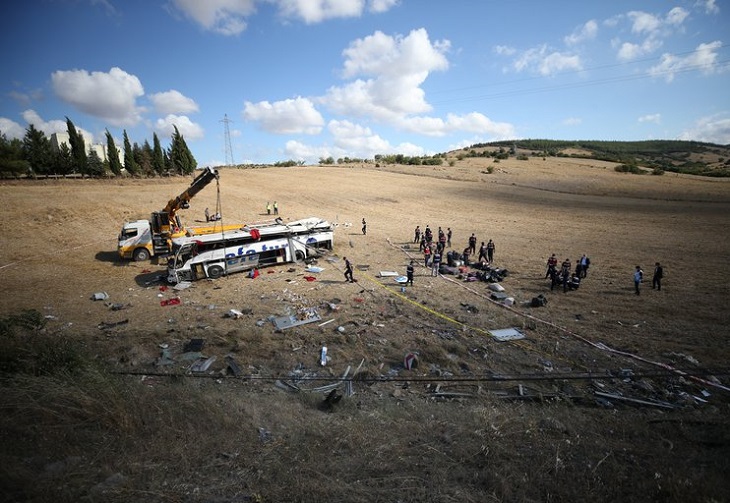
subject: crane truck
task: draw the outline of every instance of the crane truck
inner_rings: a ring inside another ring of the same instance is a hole
[[[177,214],[178,210],[189,208],[189,201],[199,192],[214,180],[219,179],[219,174],[215,169],[207,167],[196,177],[188,188],[178,196],[170,200],[162,210],[153,212],[149,220],[139,220],[125,222],[118,238],[118,254],[123,259],[131,259],[135,261],[144,261],[156,256],[169,254],[171,250],[172,238],[185,234]],[[242,224],[222,226],[218,221],[214,226],[195,228],[195,234],[203,234],[240,228]]]

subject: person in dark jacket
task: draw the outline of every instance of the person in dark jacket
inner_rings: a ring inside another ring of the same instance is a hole
[[[661,281],[663,277],[663,268],[658,261],[656,262],[653,276],[652,281],[652,289],[657,289],[659,292],[661,289]]]

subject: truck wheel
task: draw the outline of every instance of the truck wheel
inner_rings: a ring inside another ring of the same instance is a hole
[[[137,248],[133,253],[133,260],[137,262],[146,261],[150,259],[150,255],[149,251],[145,248]]]
[[[221,277],[224,273],[223,267],[216,265],[209,267],[207,273],[209,278],[213,279],[217,279]]]
[[[297,250],[295,253],[295,260],[298,261],[302,261],[305,259],[305,255],[303,251]]]

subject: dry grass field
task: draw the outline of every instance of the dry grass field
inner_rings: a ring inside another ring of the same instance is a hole
[[[193,225],[220,202],[225,223],[263,221],[266,201],[277,201],[284,220],[318,216],[337,223],[333,253],[317,261],[324,270],[310,283],[302,264],[271,267],[253,280],[244,273],[197,283],[183,291],[160,290],[161,264],[120,262],[116,256],[116,237],[124,219],[145,218],[187,187],[190,179],[18,181],[0,183],[4,219],[0,220],[0,318],[7,320],[33,308],[46,319],[42,330],[9,329],[3,335],[2,378],[0,429],[0,490],[4,501],[116,501],[205,502],[284,501],[431,502],[540,501],[730,501],[730,397],[728,312],[730,181],[669,174],[659,176],[616,173],[612,163],[566,158],[523,160],[466,159],[441,166],[374,166],[221,169],[220,186],[209,185],[182,214],[184,224]],[[412,241],[415,225],[453,229],[453,248],[462,251],[470,234],[496,243],[495,265],[510,272],[502,284],[516,304],[508,308],[490,299],[486,283],[430,275]],[[550,291],[544,264],[551,253],[574,262],[584,253],[592,259],[588,275],[577,291]],[[363,362],[352,389],[329,413],[320,409],[324,395],[310,390],[331,383]],[[183,347],[191,338],[204,338],[203,355],[218,357],[204,377],[190,377]],[[268,317],[288,315],[304,307],[316,307],[327,324],[312,323],[277,332]],[[411,256],[418,264],[414,286],[402,291],[391,278],[378,278],[379,271],[403,271]],[[513,327],[522,329],[526,339],[499,343],[487,331]],[[651,290],[652,265],[659,260],[666,270],[662,291]],[[637,264],[646,272],[641,295],[634,295],[632,273]],[[355,263],[357,283],[344,283],[342,257]],[[226,376],[225,356],[234,356],[244,378]],[[276,379],[297,382],[304,391],[295,393],[276,386]],[[406,371],[402,358],[415,351],[420,365]],[[539,293],[549,298],[546,307],[532,308],[528,302]],[[156,366],[164,344],[175,362]],[[329,364],[317,365],[321,345],[329,348]],[[159,301],[178,295],[181,305],[162,307]],[[91,301],[94,292],[108,292],[108,301]],[[245,313],[241,318],[226,317],[231,308]],[[360,219],[367,219],[367,236],[360,232]]]

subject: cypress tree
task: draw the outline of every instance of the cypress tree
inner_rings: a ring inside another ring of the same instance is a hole
[[[115,142],[108,129],[105,132],[107,143],[107,158],[109,163],[109,167],[112,173],[116,176],[122,175],[122,166],[119,157],[119,153],[116,147]]]
[[[133,176],[137,176],[139,171],[134,156],[133,150],[128,137],[126,130],[124,130],[123,136],[125,163],[124,161],[124,166],[129,175]]]
[[[197,167],[197,163],[189,149],[183,137],[179,132],[177,126],[174,126],[174,132],[172,136],[172,142],[170,150],[170,158],[174,171],[178,174],[185,175],[193,173]]]
[[[164,174],[165,170],[165,161],[163,152],[158,136],[153,132],[153,145],[152,162],[152,166],[156,174],[160,176]]]
[[[77,171],[82,174],[87,174],[87,156],[84,139],[82,135],[78,133],[72,121],[66,116],[67,130],[69,137],[69,142],[72,156],[74,160],[75,166],[74,172]]]

